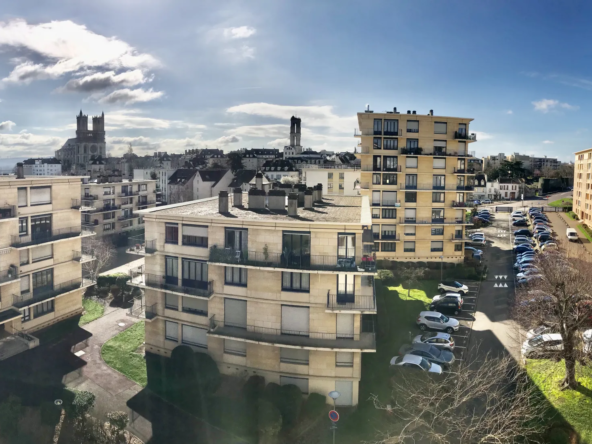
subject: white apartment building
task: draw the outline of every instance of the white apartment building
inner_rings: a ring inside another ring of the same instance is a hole
[[[311,186],[321,183],[324,191],[328,194],[335,194],[349,196],[356,196],[360,194],[361,169],[345,168],[308,168],[302,170],[302,182]]]
[[[157,203],[163,203],[165,204],[170,201],[169,194],[168,182],[170,178],[176,170],[171,168],[154,168],[150,169],[133,169],[133,180],[155,180],[156,198]],[[170,159],[167,163],[170,164]],[[155,179],[152,178],[156,175]]]
[[[60,176],[62,173],[62,166],[61,161],[54,158],[34,158],[23,161],[24,174],[27,176]]]

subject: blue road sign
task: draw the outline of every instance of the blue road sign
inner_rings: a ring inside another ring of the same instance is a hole
[[[329,417],[331,421],[336,422],[339,420],[339,415],[337,411],[333,410],[332,409],[329,413]]]

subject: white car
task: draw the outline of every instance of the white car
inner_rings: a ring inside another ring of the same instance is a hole
[[[539,335],[525,341],[522,346],[522,355],[526,358],[534,358],[543,357],[558,351],[563,351],[563,343],[561,335],[557,333],[544,333],[546,334]]]
[[[491,204],[494,203],[490,200],[483,200],[482,203],[483,205],[487,204]]]
[[[484,238],[481,238],[477,237],[467,242],[472,245],[486,245],[486,242]]]
[[[412,343],[423,343],[432,345],[438,348],[446,350],[453,351],[455,346],[454,340],[451,335],[446,333],[440,332],[430,332],[418,335],[413,339]],[[592,335],[592,330],[590,330],[590,331]]]
[[[480,236],[485,237],[485,234],[482,232],[478,231],[476,232],[471,233],[470,232],[469,237],[477,236]]]
[[[525,215],[523,211],[519,210],[512,212],[511,216],[514,217],[524,217]]]
[[[546,243],[548,244],[544,244],[541,248],[541,251],[556,250],[558,249],[558,247],[556,243]]]
[[[530,330],[526,333],[526,337],[527,339],[531,339],[539,335],[546,333],[550,333],[551,328],[545,325],[541,325],[531,330]]]
[[[466,295],[469,290],[467,286],[456,281],[442,281],[438,286],[438,290],[442,293],[450,292],[454,293],[458,293]]]
[[[422,357],[410,354],[407,354],[402,357],[397,356],[392,358],[389,365],[396,366],[400,366],[408,368],[421,369],[419,370],[430,372],[428,373],[442,374],[442,368],[440,365],[430,362],[426,359]]]
[[[458,320],[453,318],[450,318],[441,313],[432,311],[421,311],[416,322],[420,329],[424,331],[428,329],[440,330],[445,332],[451,334],[459,330],[460,324]]]
[[[571,241],[578,241],[578,234],[576,230],[577,229],[569,228],[566,231],[566,235],[568,240]]]

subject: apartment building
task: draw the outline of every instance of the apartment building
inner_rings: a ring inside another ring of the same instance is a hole
[[[326,190],[326,194],[336,194],[350,196],[359,195],[361,172],[359,168],[343,166],[342,168],[307,168],[302,170],[302,182],[309,184],[322,184],[323,190]]]
[[[393,112],[377,113],[370,111],[358,113],[359,131],[354,135],[360,138],[361,178],[361,193],[370,197],[373,225],[374,249],[378,258],[405,261],[431,261],[462,262],[464,257],[465,228],[467,224],[465,216],[474,186],[474,170],[466,163],[472,155],[467,146],[476,140],[475,135],[469,133],[470,118],[434,116],[432,111],[427,115],[418,115],[415,111],[404,114],[398,113],[395,108]]]
[[[61,175],[62,171],[62,166],[61,161],[54,158],[31,158],[23,161],[24,172],[25,176],[57,176]]]
[[[156,181],[143,179],[125,180],[119,175],[112,175],[108,176],[99,176],[95,179],[90,180],[85,178],[82,184],[82,225],[92,227],[97,236],[109,236],[129,231],[144,229],[144,220],[136,211],[156,206]]]
[[[82,238],[94,234],[81,227],[79,210],[80,206],[79,188],[82,177],[66,176],[51,177],[41,176],[25,177],[21,163],[17,168],[17,176],[0,176],[0,224],[2,228],[0,238],[0,361],[38,345],[38,340],[30,333],[82,313],[82,296],[87,286],[94,285],[93,281],[82,277],[82,263],[92,260],[92,254],[82,250]]]
[[[370,208],[367,197],[332,196],[323,200],[320,186],[302,192],[303,205],[299,207],[299,193],[287,194],[282,190],[251,189],[248,194],[236,188],[230,196],[224,191],[216,197],[143,211],[146,227],[146,268],[130,282],[145,289],[146,308],[146,352],[169,356],[174,348],[182,344],[212,355],[222,373],[240,376],[257,374],[274,383],[296,385],[306,394],[314,392],[326,395],[334,389],[341,393],[337,405],[356,405],[358,401],[358,386],[361,374],[361,354],[376,351],[373,318],[376,312],[374,281],[375,264],[371,256],[363,254],[364,246],[372,247]]]
[[[577,215],[586,225],[590,226],[592,217],[592,148],[584,150],[575,153],[574,175],[573,194],[573,210]]]

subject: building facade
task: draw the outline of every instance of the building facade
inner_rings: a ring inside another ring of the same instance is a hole
[[[101,176],[93,180],[85,180],[82,184],[82,226],[92,227],[98,237],[111,236],[125,232],[144,229],[144,220],[137,212],[142,209],[150,208],[156,206],[156,180],[122,180],[120,176]]]
[[[462,118],[434,116],[432,111],[427,115],[418,115],[409,111],[405,114],[396,113],[396,107],[393,112],[375,113],[368,111],[358,114],[360,144],[361,148],[361,194],[369,196],[372,208],[374,248],[378,258],[405,261],[431,261],[462,262],[464,257],[466,209],[472,199],[474,172],[466,162],[472,155],[468,149],[470,143],[476,140],[475,135],[469,133],[470,118]]]
[[[591,149],[583,150],[575,153],[574,175],[573,188],[573,211],[577,214],[578,218],[584,222],[587,226],[591,226],[592,212],[592,147]]]
[[[67,176],[55,177],[23,176],[22,171],[16,176],[0,176],[0,194],[3,203],[0,209],[0,223],[2,227],[0,238],[0,351],[0,361],[38,345],[38,340],[30,333],[82,313],[82,296],[87,286],[94,285],[93,281],[82,277],[82,262],[92,260],[92,255],[82,249],[82,238],[94,234],[80,226],[80,204],[79,188],[82,177]]]
[[[155,187],[156,193],[156,200],[157,204],[165,204],[170,201],[168,183],[171,176],[177,170],[169,168],[154,168],[150,169],[133,169],[133,180],[156,180]],[[156,175],[156,179],[152,178]]]
[[[54,158],[37,158],[35,159],[29,159],[24,161],[23,164],[24,172],[25,176],[58,176],[62,174],[62,166],[60,161]]]
[[[91,160],[99,155],[105,158],[107,154],[106,150],[104,113],[99,116],[92,116],[92,131],[88,127],[88,115],[83,115],[81,110],[80,114],[76,116],[77,124],[76,137],[67,140],[63,147],[56,151],[55,157],[62,162],[63,167],[67,172],[71,169],[75,172],[87,173],[87,166]]]
[[[326,190],[326,194],[334,194],[350,196],[355,196],[360,194],[361,173],[360,169],[345,168],[315,168],[302,170],[302,182],[310,185],[318,184],[322,184],[324,190]]]
[[[321,200],[321,190],[306,191],[303,207],[298,207],[298,194],[289,194],[287,210],[285,192],[281,190],[264,191],[256,189],[246,193],[235,191],[230,208],[228,193],[224,192],[218,197],[143,211],[146,222],[146,264],[142,274],[133,277],[131,284],[144,288],[146,301],[146,352],[168,356],[180,344],[212,355],[222,373],[240,376],[255,374],[265,377],[266,382],[297,385],[305,394],[314,392],[326,395],[334,389],[341,393],[338,404],[355,406],[358,402],[358,386],[361,374],[361,353],[375,351],[373,320],[376,309],[374,284],[375,264],[363,253],[364,239],[372,246],[370,210],[367,197],[333,196],[323,202],[322,211],[316,210],[312,199]]]

